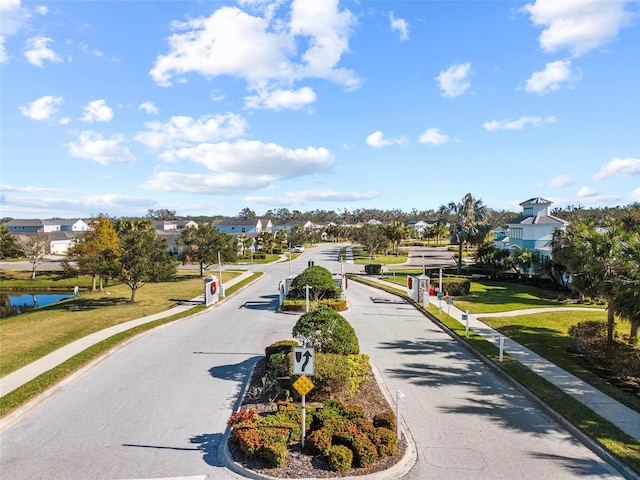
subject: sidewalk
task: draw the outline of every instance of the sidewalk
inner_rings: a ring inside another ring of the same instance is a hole
[[[566,371],[558,367],[530,350],[507,337],[504,337],[504,352],[584,405],[616,426],[625,433],[640,441],[640,414],[608,396]],[[501,334],[480,321],[477,317],[486,316],[498,316],[498,314],[484,314],[476,316],[468,314],[469,330],[479,334],[499,348]],[[447,305],[445,301],[441,301],[441,307],[443,311],[463,324],[462,316],[464,312],[453,305]],[[533,309],[522,311],[501,313],[501,316],[525,314],[532,313],[541,309]],[[379,283],[398,289],[403,288],[396,284],[378,279],[372,279]],[[430,296],[430,303],[438,307],[437,297]],[[570,310],[569,306],[561,310]]]
[[[73,342],[43,357],[0,379],[0,397],[9,393],[88,348],[112,336],[140,325],[183,312],[203,303],[205,298],[203,294],[168,310],[107,328],[94,333]],[[225,283],[223,287],[228,288],[251,276],[253,272],[243,272],[242,274]]]

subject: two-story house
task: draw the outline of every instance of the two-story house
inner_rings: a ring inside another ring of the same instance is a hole
[[[557,217],[550,214],[550,207],[553,202],[539,197],[534,197],[519,204],[523,209],[523,215],[508,223],[508,242],[505,242],[505,246],[510,249],[527,248],[532,250],[537,253],[539,260],[543,261],[551,258],[551,247],[550,245],[555,229],[566,229],[569,224],[566,220]]]

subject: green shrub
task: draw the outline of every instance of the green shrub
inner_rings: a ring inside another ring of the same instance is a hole
[[[306,299],[306,285],[310,285],[309,294],[310,300],[316,301],[326,299],[340,298],[341,289],[336,286],[330,271],[324,267],[318,266],[311,266],[306,269],[293,280],[291,284],[291,295],[295,298],[302,298]]]
[[[344,355],[359,353],[359,345],[357,337],[353,328],[341,315],[329,307],[325,306],[321,306],[316,309],[302,315],[293,328],[293,336],[298,339],[306,343],[307,346],[315,348],[317,352],[328,353],[334,353]]]
[[[347,308],[347,301],[338,299],[325,299],[317,301],[310,301],[310,309],[318,308],[319,306],[324,305],[329,307],[336,311],[345,311]],[[296,299],[286,298],[281,308],[282,311],[290,311],[305,312],[306,308],[306,299]]]
[[[382,270],[382,265],[380,264],[366,264],[365,267],[365,273],[369,275],[377,275],[381,274]]]
[[[448,291],[449,295],[454,296],[464,296],[468,295],[470,290],[471,284],[470,280],[466,279],[461,279],[457,280],[447,280],[445,283],[443,280],[443,290]]]
[[[364,354],[357,355],[351,355],[347,356],[347,360],[349,367],[349,394],[351,397],[355,396],[360,386],[368,381],[367,373],[368,373],[370,366],[370,359],[368,355]]]
[[[394,413],[390,411],[386,411],[375,415],[373,419],[373,425],[377,428],[386,428],[395,432],[397,430],[397,426],[396,417]]]
[[[301,346],[296,340],[280,340],[270,345],[265,348],[265,356],[268,360],[274,353],[284,353],[285,355],[292,352],[293,348]]]
[[[351,468],[353,463],[353,452],[348,447],[341,445],[331,445],[326,452],[329,464],[329,468],[333,471],[343,471]]]
[[[266,253],[264,252],[254,252],[253,255],[253,259],[262,259],[262,260],[266,259]]]
[[[242,426],[236,425],[233,430],[233,438],[237,443],[240,449],[247,458],[255,457],[260,451],[263,445],[259,429],[254,426]]]
[[[385,427],[379,427],[375,429],[373,441],[378,451],[378,455],[381,457],[392,456],[397,452],[397,442],[396,431]]]
[[[348,394],[349,388],[349,364],[346,356],[337,354],[327,354],[317,353],[315,360],[315,372],[312,381],[315,387],[306,396],[313,401],[322,401],[327,399],[344,397]]]
[[[261,456],[271,467],[275,468],[279,468],[285,465],[286,460],[287,456],[287,448],[286,444],[282,443],[272,443],[270,444],[265,444],[261,451]]]
[[[332,445],[333,431],[331,428],[320,428],[313,431],[306,437],[305,447],[308,448],[311,453],[316,454],[326,454]]]

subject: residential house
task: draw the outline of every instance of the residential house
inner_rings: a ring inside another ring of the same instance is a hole
[[[539,260],[543,261],[551,258],[551,243],[555,229],[566,229],[569,224],[566,220],[557,217],[550,214],[550,205],[554,202],[538,197],[534,197],[519,204],[523,209],[523,215],[508,223],[508,241],[506,244],[507,248],[514,250],[520,248],[527,248],[536,252]]]
[[[244,234],[247,236],[255,236],[263,231],[263,225],[261,219],[224,219],[220,220],[214,220],[211,225],[220,231],[220,232],[235,235]]]
[[[66,254],[70,245],[81,233],[90,229],[90,225],[82,219],[49,219],[45,220],[35,219],[18,219],[7,222],[6,226],[9,232],[13,235],[20,241],[26,241],[28,235],[33,235],[39,233],[46,234],[49,240],[48,254],[61,255]]]
[[[275,224],[273,227],[274,231],[284,231],[288,233],[292,231],[296,227],[300,227],[306,230],[311,230],[315,228],[315,226],[313,222],[306,220],[292,220],[279,224]]]

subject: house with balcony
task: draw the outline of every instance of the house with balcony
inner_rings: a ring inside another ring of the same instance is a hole
[[[522,215],[507,224],[507,238],[501,238],[502,247],[513,250],[527,248],[534,251],[541,262],[551,258],[551,243],[555,229],[565,230],[570,222],[550,214],[550,207],[553,202],[540,197],[534,197],[519,204],[523,209]]]

